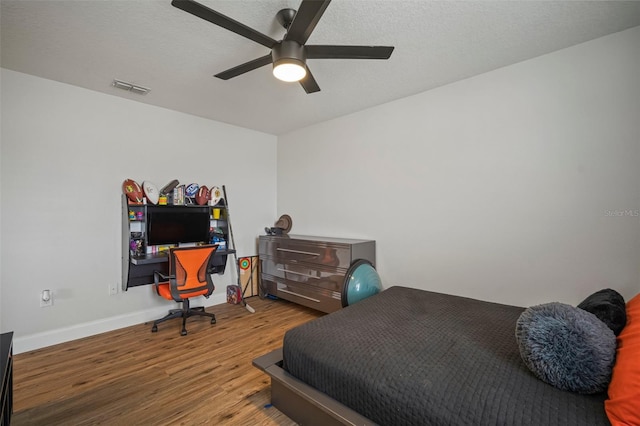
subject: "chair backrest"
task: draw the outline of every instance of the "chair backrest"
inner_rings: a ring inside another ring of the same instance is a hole
[[[169,272],[172,277],[170,280],[170,288],[172,296],[174,300],[180,300],[203,295],[207,297],[212,293],[215,288],[210,275],[207,271],[210,259],[217,249],[218,245],[207,245],[203,246],[170,248],[169,267]]]

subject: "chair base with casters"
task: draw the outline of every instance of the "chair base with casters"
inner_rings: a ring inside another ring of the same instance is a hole
[[[212,257],[218,246],[212,245],[170,248],[169,253],[169,275],[159,271],[154,271],[154,283],[157,294],[166,299],[182,303],[182,309],[173,309],[164,317],[154,321],[151,331],[158,332],[158,324],[174,318],[182,318],[182,329],[180,334],[183,336],[187,334],[186,319],[192,316],[202,316],[211,318],[211,325],[216,323],[215,315],[205,311],[204,307],[190,308],[190,298],[202,296],[208,298],[214,291],[214,286],[208,266]]]
[[[182,309],[173,309],[164,317],[154,321],[151,331],[156,333],[158,330],[158,324],[171,319],[182,318],[182,329],[180,334],[183,336],[187,335],[186,324],[187,317],[196,316],[203,316],[211,318],[210,323],[215,325],[216,321],[215,314],[206,312],[204,307],[189,308],[189,299],[185,299],[182,303],[183,303]]]

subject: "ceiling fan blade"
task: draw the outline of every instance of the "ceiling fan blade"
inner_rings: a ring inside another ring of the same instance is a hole
[[[278,42],[268,36],[261,33],[243,24],[192,0],[172,0],[171,4],[175,7],[180,9],[200,18],[254,41],[266,47],[271,48]]]
[[[304,89],[307,94],[318,92],[320,91],[320,89],[318,85],[309,68],[307,67],[306,69],[307,73],[305,77],[301,80],[299,81],[301,85]]]
[[[264,56],[245,63],[219,73],[214,76],[216,77],[225,80],[235,77],[242,74],[272,63],[272,58],[271,53]]]
[[[388,59],[391,55],[394,49],[392,46],[350,46],[314,45],[308,45],[304,47],[307,55],[307,59]]]
[[[305,44],[324,12],[331,0],[303,0],[284,38],[286,40],[294,41],[300,44]]]

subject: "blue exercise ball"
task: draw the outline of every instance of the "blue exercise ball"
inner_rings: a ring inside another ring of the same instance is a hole
[[[351,305],[376,294],[382,291],[382,283],[379,275],[372,264],[366,260],[360,259],[352,264],[346,276],[342,294],[342,306],[345,307]]]

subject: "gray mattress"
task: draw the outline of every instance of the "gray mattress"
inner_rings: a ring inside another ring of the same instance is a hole
[[[515,323],[524,308],[504,305],[403,287],[392,287],[379,294],[346,308],[292,329],[285,334],[283,345],[283,367],[289,373],[375,422],[384,425],[609,425],[604,408],[605,394],[583,395],[560,390],[536,378],[522,362],[515,338]]]

